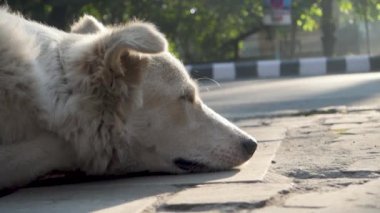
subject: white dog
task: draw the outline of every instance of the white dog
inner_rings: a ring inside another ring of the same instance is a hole
[[[18,15],[9,13],[4,7],[0,9],[0,189],[21,186],[52,171],[62,171],[79,170],[91,175],[125,174],[130,172],[149,171],[157,171],[179,173],[223,170],[237,166],[248,160],[256,150],[256,140],[220,116],[203,104],[199,97],[196,85],[190,78],[183,65],[167,51],[167,40],[151,23],[134,22],[118,27],[105,27],[93,18],[86,16],[73,26],[71,34],[25,19]]]

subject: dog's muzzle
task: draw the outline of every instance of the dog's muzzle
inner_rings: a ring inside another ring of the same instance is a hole
[[[181,158],[177,158],[173,161],[175,165],[175,166],[184,171],[189,172],[205,172],[214,170],[216,169],[211,169],[210,167],[203,163],[201,163],[197,161]],[[257,148],[257,142],[254,138],[250,138],[242,141],[241,142],[241,151],[243,159],[247,160],[252,157]]]
[[[174,160],[174,164],[179,168],[185,171],[190,172],[204,172],[208,170],[208,167],[204,164],[194,161],[181,158],[177,158]]]

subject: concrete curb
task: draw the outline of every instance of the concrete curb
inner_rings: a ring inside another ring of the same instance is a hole
[[[380,56],[356,55],[358,56],[348,56],[340,58],[328,58],[324,57],[312,58],[304,58],[292,60],[272,60],[252,61],[230,62],[226,62],[202,64],[187,65],[186,67],[189,72],[195,79],[204,78],[209,78],[220,81],[228,81],[241,79],[258,78],[270,78],[294,76],[312,76],[330,74],[335,74],[354,73],[380,71]]]

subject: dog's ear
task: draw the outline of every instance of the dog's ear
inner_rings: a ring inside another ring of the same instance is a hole
[[[139,22],[134,22],[121,28],[115,29],[110,34],[105,37],[104,44],[106,49],[105,54],[105,65],[114,71],[119,72],[127,65],[126,61],[130,61],[133,58],[144,58],[144,55],[155,54],[160,53],[166,51],[167,47],[167,42],[163,34],[158,31],[152,24]]]
[[[78,21],[72,24],[70,28],[73,33],[87,34],[101,32],[99,31],[103,31],[106,29],[105,26],[94,17],[90,15],[86,15],[85,13],[85,15],[81,17]]]
[[[126,81],[128,88],[128,95],[131,109],[142,106],[142,92],[139,88],[147,70],[145,65],[152,54],[157,54],[167,50],[167,41],[162,33],[157,30],[153,24],[138,22],[133,22],[123,27],[115,29],[104,38],[105,56],[104,54],[105,65],[113,76],[125,76],[122,78]]]

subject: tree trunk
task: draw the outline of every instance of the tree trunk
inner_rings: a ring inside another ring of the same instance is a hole
[[[233,60],[235,60],[235,61],[239,59],[239,41],[237,41],[234,45],[234,53]]]
[[[293,58],[295,57],[297,45],[297,25],[295,21],[293,21],[291,26],[290,39],[291,44],[290,47],[291,45],[290,52],[290,58],[294,59]]]
[[[323,13],[322,17],[322,21],[321,25],[323,34],[321,39],[322,39],[323,52],[326,57],[330,57],[334,55],[335,44],[336,40],[335,33],[336,29],[335,22],[333,15],[333,5],[334,1],[332,0],[322,0],[321,4]]]

